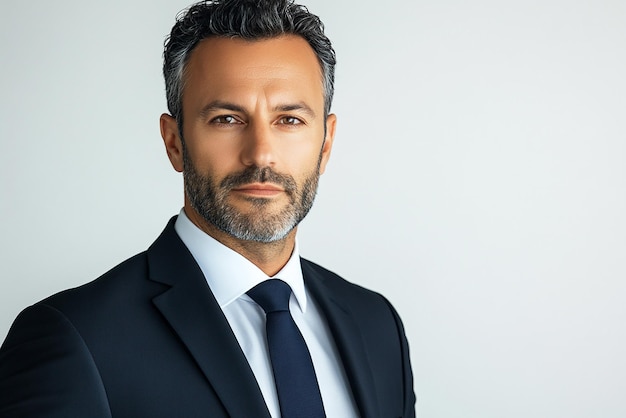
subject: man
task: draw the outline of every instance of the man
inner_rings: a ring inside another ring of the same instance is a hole
[[[89,284],[54,295],[22,311],[0,350],[0,417],[324,417],[414,417],[415,402],[407,343],[399,316],[382,296],[349,283],[324,268],[299,257],[295,231],[313,203],[319,176],[326,167],[334,140],[336,117],[330,112],[333,90],[335,55],[318,18],[287,0],[227,0],[197,3],[180,16],[165,45],[164,72],[169,112],[160,118],[161,133],[171,165],[184,176],[184,207],[147,251],[129,259]],[[267,300],[284,292],[288,308],[268,308]]]

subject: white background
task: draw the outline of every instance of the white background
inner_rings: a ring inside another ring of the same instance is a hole
[[[335,105],[339,126],[333,155],[313,210],[299,230],[302,254],[353,281],[386,294],[402,315],[410,341],[420,418],[626,417],[626,2],[618,0],[444,1],[357,1],[309,0],[309,9],[323,18],[338,55]],[[0,341],[20,309],[59,290],[89,281],[124,259],[146,248],[182,205],[182,178],[169,166],[159,134],[157,117],[166,110],[161,72],[162,44],[177,12],[189,4],[180,0],[36,1],[3,1],[0,16],[0,164],[2,185],[0,207]]]

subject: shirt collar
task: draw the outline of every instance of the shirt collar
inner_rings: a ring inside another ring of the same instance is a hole
[[[222,309],[240,297],[251,300],[245,293],[258,284],[271,278],[281,279],[290,286],[298,305],[302,312],[306,312],[307,301],[301,267],[297,239],[290,258],[284,267],[275,275],[270,277],[242,255],[224,245],[198,228],[186,215],[182,208],[175,223],[175,230],[194,258],[202,271],[208,284],[218,303]]]

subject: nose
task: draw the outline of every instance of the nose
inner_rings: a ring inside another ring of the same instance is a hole
[[[248,127],[244,140],[241,156],[242,163],[247,166],[265,167],[274,165],[276,161],[276,154],[272,137],[271,126],[259,123],[251,123]]]

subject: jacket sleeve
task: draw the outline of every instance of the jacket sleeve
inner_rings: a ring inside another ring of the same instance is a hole
[[[403,395],[404,403],[404,411],[403,418],[415,418],[416,414],[415,410],[416,398],[414,391],[412,369],[410,361],[409,350],[408,343],[403,325],[398,313],[393,307],[390,302],[385,299],[394,317],[400,340],[400,344],[402,352],[403,374],[403,383],[404,391]]]
[[[111,417],[111,413],[103,384],[97,368],[85,343],[70,321],[60,312],[54,308],[43,304],[38,304],[25,309],[15,320],[4,343],[0,348],[0,416],[4,418],[19,417],[88,417],[100,418]]]

